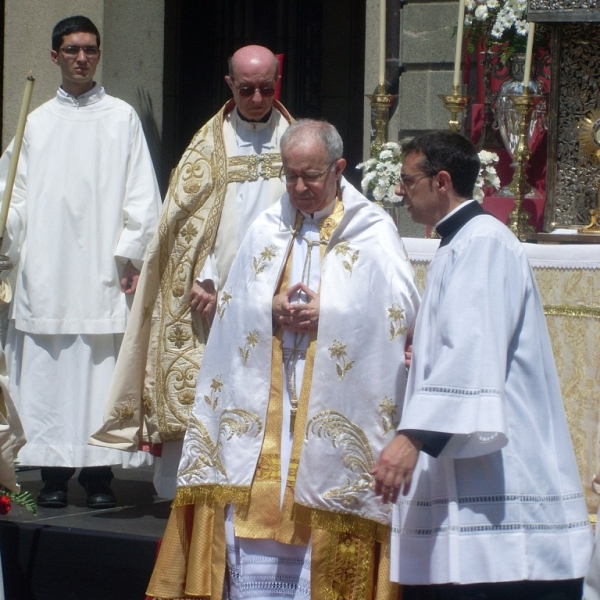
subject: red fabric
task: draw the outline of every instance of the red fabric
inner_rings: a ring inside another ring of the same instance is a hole
[[[279,102],[280,100],[281,86],[283,67],[284,58],[284,54],[276,54],[278,61],[278,77],[276,86],[275,97]]]
[[[506,225],[510,225],[510,214],[514,207],[514,198],[508,197],[486,196],[483,200],[482,205],[484,209],[492,214]],[[545,200],[544,195],[540,198],[526,198],[523,200],[522,209],[530,213],[531,217],[528,221],[537,231],[542,231]]]
[[[155,457],[162,457],[162,443],[154,443],[143,441],[138,444],[138,450],[148,452]]]
[[[475,143],[479,142],[482,132],[484,117],[484,106],[486,86],[488,86],[493,100],[504,81],[509,77],[508,68],[503,66],[500,60],[501,47],[497,46],[491,48],[491,70],[492,74],[486,83],[484,66],[485,52],[485,42],[481,41],[477,49],[477,102],[471,105],[471,139]],[[522,207],[532,213],[530,223],[540,232],[542,228],[545,197],[547,154],[547,136],[545,132],[541,137],[530,158],[527,172],[529,184],[541,193],[542,199],[525,199]],[[514,200],[510,198],[486,196],[483,203],[484,208],[508,224],[508,216],[514,205]],[[502,187],[507,186],[511,183],[514,171],[511,165],[512,160],[507,150],[502,148],[488,148],[499,155],[499,161],[496,168]],[[540,71],[537,76],[547,95],[550,85],[550,57],[547,49],[542,48],[537,50],[534,63],[540,67]],[[500,134],[496,132],[497,140],[501,142]]]

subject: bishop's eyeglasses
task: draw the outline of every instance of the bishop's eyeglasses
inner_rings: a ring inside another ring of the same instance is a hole
[[[249,86],[241,86],[236,88],[238,92],[241,97],[253,97],[257,90],[261,96],[266,97],[272,97],[275,93],[275,88],[270,86],[261,86],[257,87]]]
[[[315,183],[321,179],[331,170],[332,166],[336,163],[338,159],[334,159],[330,164],[324,171],[320,172],[308,172],[302,173],[298,175],[284,172],[282,166],[280,173],[280,178],[287,184],[296,184],[298,179],[301,178],[305,184],[308,183]]]

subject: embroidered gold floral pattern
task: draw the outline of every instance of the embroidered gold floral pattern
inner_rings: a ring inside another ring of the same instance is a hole
[[[397,408],[392,399],[386,396],[383,400],[379,407],[381,415],[383,432],[385,434],[397,428],[399,424],[399,420],[397,417]]]
[[[353,269],[355,264],[358,260],[360,251],[358,250],[353,250],[350,246],[348,241],[344,240],[340,240],[336,245],[334,249],[336,256],[342,256],[342,264],[345,269],[352,275]]]
[[[281,470],[281,464],[279,455],[261,454],[256,468],[255,479],[257,481],[279,481]]]
[[[223,381],[221,376],[217,376],[212,379],[210,387],[211,389],[210,395],[204,395],[204,400],[214,411],[217,407],[219,402],[220,397],[220,393],[223,387]]]
[[[173,285],[172,290],[172,295],[176,298],[180,298],[184,295],[185,291],[185,287],[182,283],[178,282]]]
[[[329,440],[334,448],[340,450],[343,457],[343,465],[351,472],[352,476],[347,475],[347,482],[340,487],[331,488],[324,494],[324,498],[340,499],[344,505],[349,506],[357,503],[360,495],[366,493],[374,487],[374,479],[370,473],[374,465],[373,453],[365,433],[355,424],[342,414],[335,411],[321,411],[313,416],[307,424],[306,433],[307,441],[311,434],[323,439]]]
[[[244,347],[237,347],[244,362],[247,363],[250,355],[250,350],[258,344],[259,340],[258,330],[251,330],[246,337],[246,343]]]
[[[343,381],[347,373],[352,367],[355,361],[348,361],[347,358],[346,345],[335,339],[333,343],[329,349],[331,358],[335,358],[340,360],[336,364],[336,371],[341,381]]]
[[[194,225],[192,221],[188,221],[182,229],[181,228],[180,234],[186,241],[189,245],[198,233],[198,228]]]
[[[168,336],[168,340],[175,345],[176,348],[181,349],[190,338],[191,337],[190,333],[183,328],[180,324],[176,324],[171,330]]]
[[[253,260],[254,271],[256,276],[263,272],[266,267],[268,262],[271,262],[276,255],[277,247],[274,245],[270,245],[272,246],[265,247],[258,257],[254,257]]]
[[[194,404],[195,398],[195,394],[194,390],[188,388],[177,393],[178,399],[180,404],[184,406],[189,406]]]
[[[405,324],[405,311],[398,304],[394,304],[388,309],[388,317],[391,321],[390,326],[390,340],[392,341],[401,335],[405,334],[407,331]]]
[[[281,157],[280,153],[264,153],[260,155],[252,154],[253,155],[235,156],[229,157],[228,164],[229,169],[228,174],[228,178],[229,182],[236,182],[257,181],[259,176],[266,180],[273,178],[278,177],[282,166]]]
[[[223,290],[222,294],[221,294],[217,308],[217,313],[220,319],[222,319],[228,306],[230,301],[233,297],[231,291],[227,290]]]
[[[128,396],[123,403],[119,406],[115,406],[114,410],[112,411],[111,416],[117,420],[120,428],[123,428],[127,422],[132,420],[134,417],[134,406],[133,397]]]
[[[202,181],[206,178],[207,174],[210,176],[210,164],[205,160],[201,158],[192,163],[187,161],[182,167],[181,172],[182,188],[185,193],[191,195],[197,194],[201,189],[202,185]]]
[[[242,409],[223,410],[219,422],[217,440],[213,441],[206,426],[193,413],[189,422],[186,443],[186,450],[182,456],[182,461],[179,476],[185,476],[193,473],[199,475],[201,479],[206,479],[207,475],[206,470],[216,469],[227,479],[227,473],[220,457],[224,442],[231,440],[234,436],[240,438],[247,434],[256,437],[261,433],[263,427],[260,418],[249,411]]]

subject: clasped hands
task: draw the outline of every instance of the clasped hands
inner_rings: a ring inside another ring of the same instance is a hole
[[[274,296],[272,303],[272,315],[273,323],[280,326],[285,330],[299,333],[303,333],[317,330],[320,311],[320,296],[300,281],[288,289]],[[293,297],[302,292],[306,298],[307,302],[298,302],[292,301]]]

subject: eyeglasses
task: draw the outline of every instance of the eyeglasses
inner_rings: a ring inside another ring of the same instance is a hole
[[[428,175],[424,174],[416,175],[418,174],[412,175],[401,174],[400,178],[400,182],[402,186],[408,189],[415,186],[421,179],[434,177],[436,175]]]
[[[242,86],[236,88],[238,92],[241,97],[253,97],[257,90],[261,96],[266,97],[272,97],[275,93],[275,88],[268,86],[261,86],[257,87],[247,86]]]
[[[100,51],[98,47],[94,46],[80,46],[70,45],[72,46],[61,47],[60,50],[64,54],[69,57],[77,57],[83,51],[84,55],[89,58],[96,57],[98,56]]]
[[[293,174],[288,174],[283,172],[283,166],[280,172],[280,178],[285,181],[286,184],[296,184],[299,178],[301,178],[305,184],[315,183],[321,179],[322,179],[324,175],[330,171],[332,166],[336,163],[338,159],[334,159],[330,164],[324,171],[320,172],[313,172],[303,173],[299,175]]]

